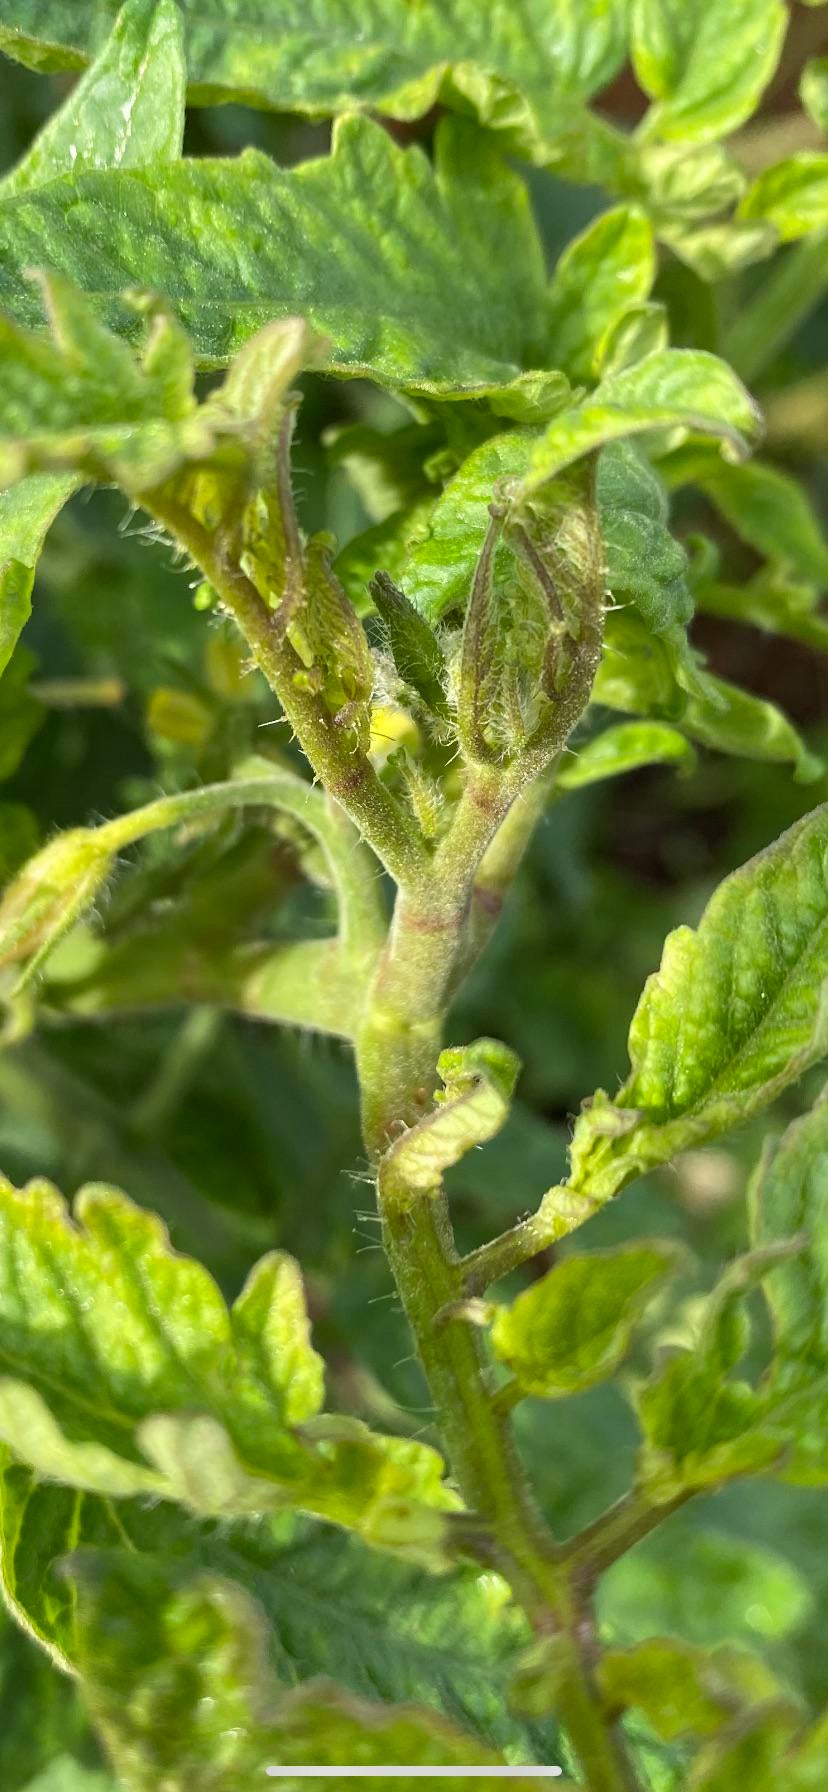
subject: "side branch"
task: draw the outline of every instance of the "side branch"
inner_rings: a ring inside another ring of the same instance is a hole
[[[465,1297],[476,1296],[578,1228],[597,1212],[601,1204],[562,1185],[557,1185],[545,1194],[537,1210],[512,1228],[461,1259],[462,1288]]]
[[[184,508],[160,490],[138,494],[136,499],[192,556],[235,619],[258,664],[273,689],[311,767],[332,797],[340,804],[396,882],[405,888],[427,867],[428,853],[404,809],[382,782],[366,754],[358,747],[349,747],[321,700],[297,678],[297,660],[280,622],[278,609],[270,609],[247,576],[223,549],[219,535],[212,535]]]

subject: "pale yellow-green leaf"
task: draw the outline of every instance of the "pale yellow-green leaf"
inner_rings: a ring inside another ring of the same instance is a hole
[[[498,1308],[493,1320],[491,1334],[495,1355],[514,1375],[521,1392],[552,1400],[579,1393],[612,1375],[629,1348],[634,1325],[667,1277],[676,1269],[678,1259],[675,1247],[652,1240],[608,1250],[567,1257],[509,1305]]]

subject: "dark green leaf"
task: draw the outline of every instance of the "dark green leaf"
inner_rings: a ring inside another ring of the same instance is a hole
[[[657,475],[632,445],[616,441],[599,455],[596,489],[609,590],[618,603],[633,603],[656,634],[690,620],[692,603],[686,581],[686,557],[667,529],[667,499]],[[539,437],[536,432],[518,431],[490,438],[468,457],[437,501],[421,540],[413,539],[404,579],[407,594],[425,616],[435,621],[455,608],[465,608],[475,567],[485,537],[492,499],[525,473]],[[504,579],[510,575],[511,551],[501,543],[498,562]]]
[[[538,1758],[551,1745],[548,1726],[525,1725],[509,1716],[499,1690],[516,1650],[526,1643],[527,1628],[499,1579],[463,1569],[439,1577],[367,1547],[330,1527],[284,1519],[215,1524],[198,1520],[164,1502],[112,1501],[42,1482],[18,1465],[7,1463],[0,1481],[0,1551],[6,1600],[41,1644],[62,1663],[76,1661],[78,1614],[53,1564],[80,1544],[111,1548],[123,1544],[178,1571],[206,1572],[240,1584],[264,1606],[270,1632],[270,1660],[280,1680],[288,1685],[321,1675],[339,1680],[360,1697],[429,1703],[511,1759]]]
[[[632,603],[650,630],[657,635],[672,635],[692,619],[693,603],[687,580],[687,560],[683,549],[668,531],[668,497],[656,472],[631,443],[614,442],[599,455],[596,488],[606,560],[607,580],[612,600],[617,604]]]
[[[439,642],[424,618],[386,573],[379,572],[372,581],[371,592],[375,606],[385,626],[388,641],[397,671],[404,683],[413,688],[433,715],[446,718],[449,713],[445,689],[446,669]]]
[[[186,1580],[169,1575],[160,1563],[119,1551],[78,1551],[69,1566],[80,1607],[79,1650],[84,1696],[127,1792],[155,1792],[161,1781],[173,1792],[186,1792],[197,1784],[209,1792],[234,1792],[257,1783],[268,1763],[284,1768],[288,1786],[292,1765],[350,1765],[356,1756],[367,1765],[484,1764],[498,1758],[426,1706],[387,1706],[359,1699],[331,1682],[315,1681],[289,1692],[280,1687],[267,1662],[268,1633],[260,1609],[238,1585],[205,1575]]]

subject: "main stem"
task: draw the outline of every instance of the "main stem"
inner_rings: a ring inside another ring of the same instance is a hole
[[[592,1620],[576,1579],[536,1508],[516,1452],[508,1418],[494,1408],[482,1337],[476,1327],[444,1317],[463,1289],[445,1194],[401,1201],[386,1192],[380,1163],[378,1185],[385,1247],[434,1404],[435,1419],[457,1483],[469,1508],[483,1520],[492,1538],[495,1559],[539,1637],[555,1638],[561,1669],[554,1702],[579,1761],[589,1792],[632,1792],[634,1783],[621,1741],[604,1715],[592,1676]],[[357,1046],[366,1146],[378,1159],[400,1127],[414,1124],[430,1104],[448,996],[462,950],[478,867],[516,797],[500,773],[473,772],[451,834],[425,878],[399,898],[389,940],[375,979]]]
[[[494,1406],[480,1337],[474,1328],[444,1315],[462,1292],[463,1280],[445,1196],[384,1197],[381,1157],[400,1128],[412,1125],[426,1112],[432,1096],[446,1007],[469,935],[468,923],[479,869],[520,793],[546,766],[557,743],[542,743],[510,773],[502,765],[468,767],[466,788],[449,833],[432,858],[363,754],[346,763],[329,718],[295,678],[277,619],[222,545],[163,491],[143,495],[141,501],[191,552],[230,609],[278,696],[315,773],[364,835],[397,883],[399,892],[389,937],[373,979],[356,1041],[366,1147],[379,1162],[378,1183],[386,1249],[434,1403],[436,1418],[461,1495],[490,1532],[494,1557],[539,1636],[556,1640],[555,1704],[580,1764],[588,1792],[634,1792],[634,1782],[620,1738],[605,1717],[592,1675],[593,1627],[588,1601],[535,1507],[516,1454],[507,1417]],[[600,644],[600,627],[589,628],[568,705],[560,705],[562,740],[587,701]],[[498,890],[503,884],[503,866],[493,866]],[[517,824],[518,843],[524,844],[526,829]]]

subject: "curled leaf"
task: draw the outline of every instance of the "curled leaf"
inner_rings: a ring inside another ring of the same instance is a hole
[[[382,1160],[379,1173],[386,1199],[395,1206],[405,1208],[419,1195],[437,1193],[446,1171],[470,1150],[492,1138],[505,1123],[519,1067],[515,1054],[499,1042],[483,1039],[468,1047],[450,1048],[439,1055],[437,1069],[444,1086],[435,1099],[433,1110],[393,1143]]]

